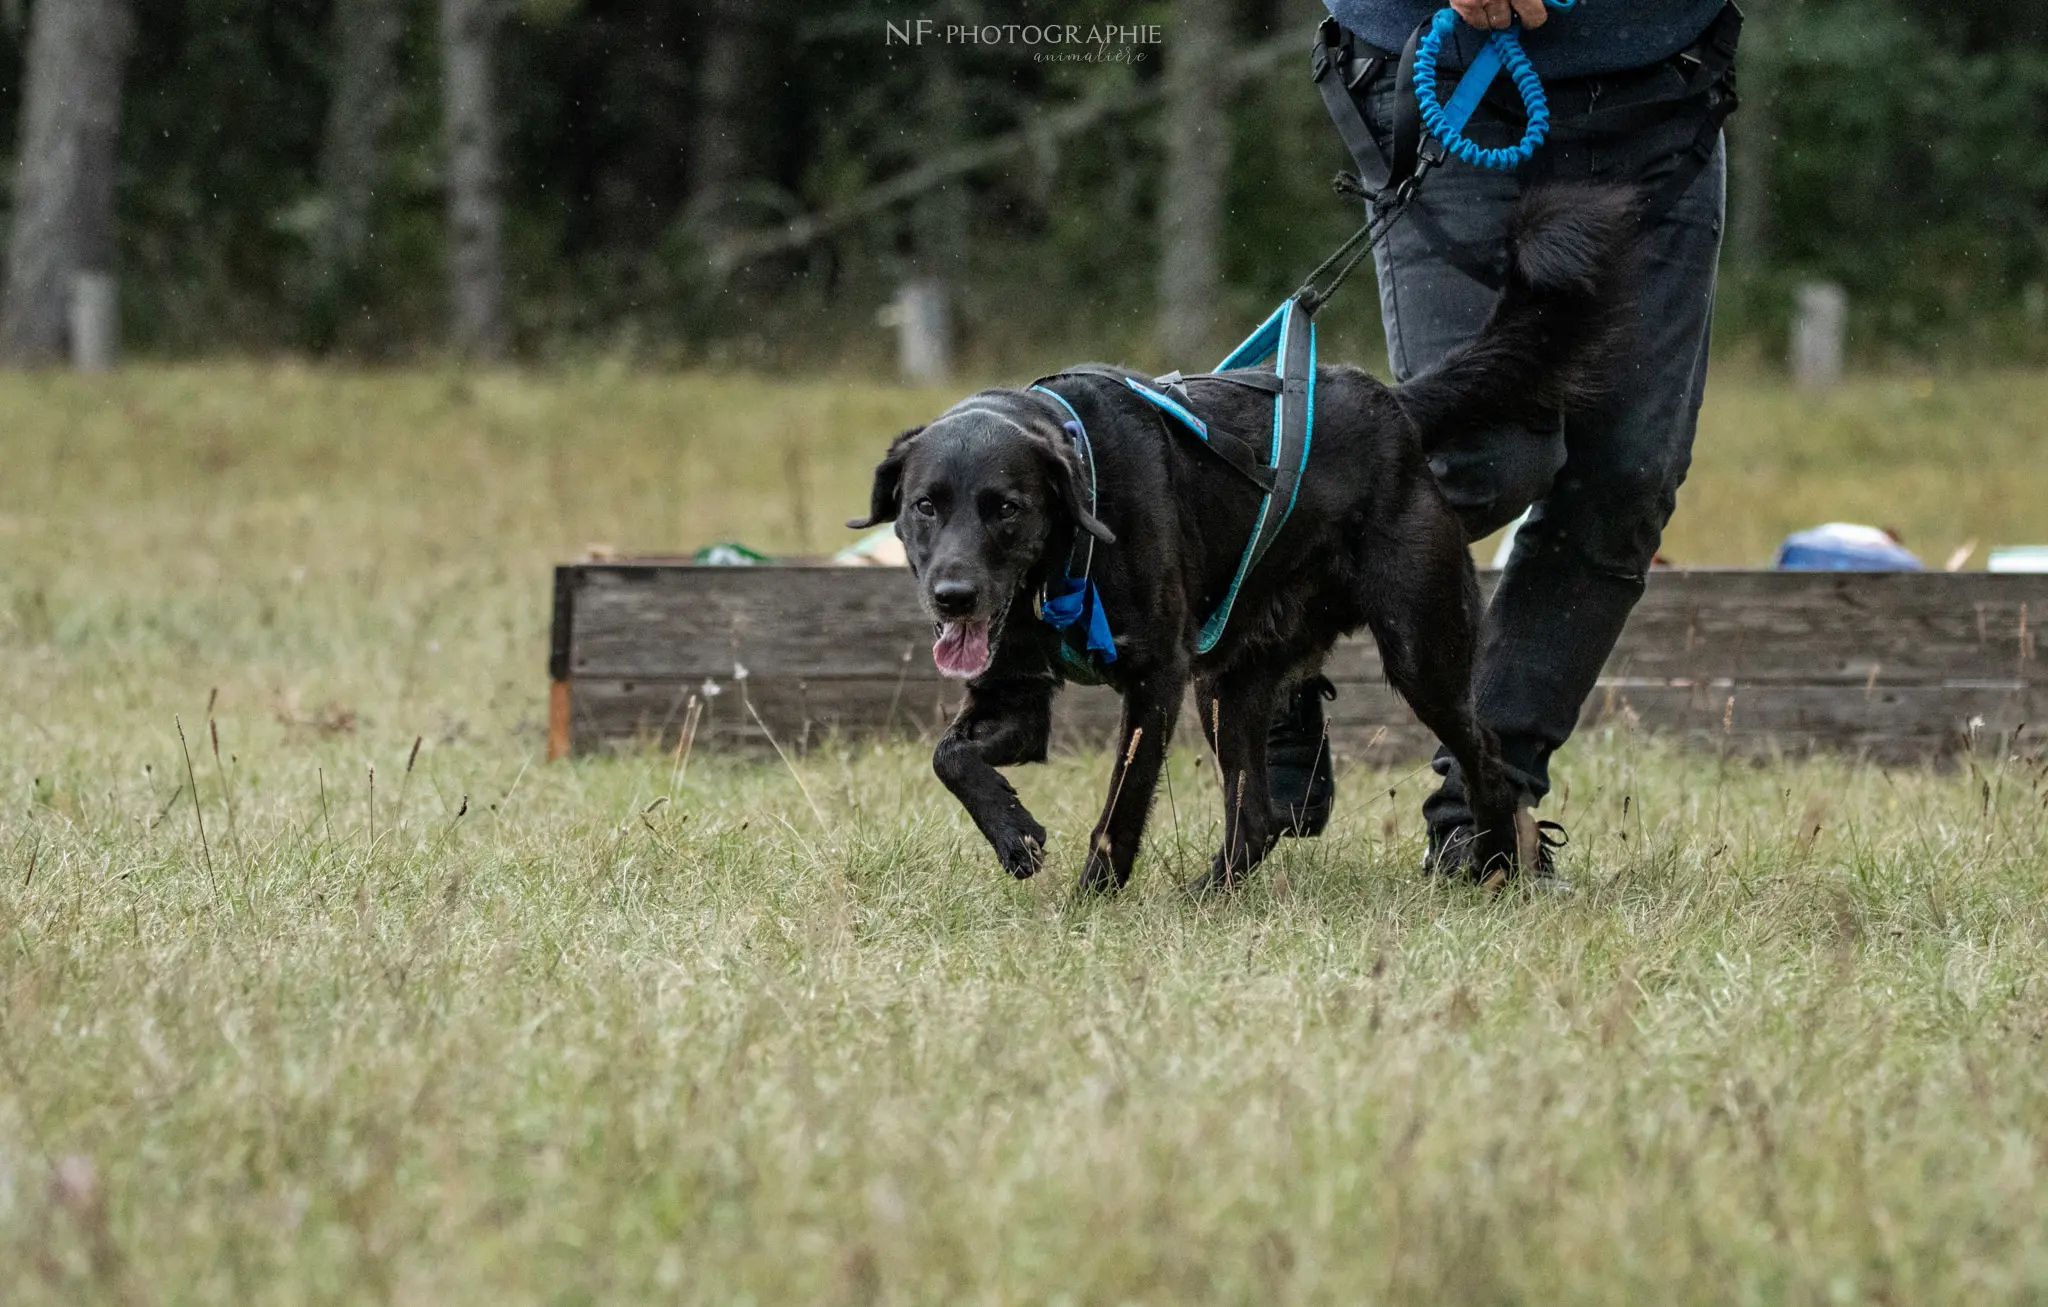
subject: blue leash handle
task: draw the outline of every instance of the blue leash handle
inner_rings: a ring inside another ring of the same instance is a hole
[[[1443,44],[1460,20],[1449,7],[1439,10],[1417,47],[1414,72],[1415,90],[1424,128],[1443,145],[1448,154],[1471,165],[1502,170],[1514,169],[1529,160],[1546,140],[1551,118],[1543,87],[1513,28],[1494,32],[1468,66],[1448,104],[1440,102],[1438,94],[1438,61]],[[1462,133],[1495,76],[1505,70],[1519,92],[1527,114],[1527,126],[1521,141],[1511,148],[1483,148]],[[1569,9],[1577,0],[1545,0],[1551,8]]]

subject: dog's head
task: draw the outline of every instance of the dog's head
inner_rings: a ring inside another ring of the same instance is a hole
[[[869,516],[848,523],[855,530],[894,520],[927,611],[938,626],[932,655],[941,675],[967,680],[986,672],[1007,616],[1027,587],[1043,579],[1047,567],[1064,564],[1049,555],[1066,549],[1078,530],[1112,544],[1113,533],[1090,513],[1082,466],[1048,401],[1025,392],[997,390],[973,395],[928,425],[899,434],[874,472]]]

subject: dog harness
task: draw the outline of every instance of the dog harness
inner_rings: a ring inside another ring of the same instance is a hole
[[[1076,369],[1039,379],[1030,389],[1053,399],[1069,417],[1063,424],[1087,472],[1089,513],[1095,514],[1098,488],[1092,446],[1077,408],[1048,382],[1081,378],[1114,384],[1139,397],[1168,418],[1167,430],[1180,432],[1250,483],[1262,496],[1253,529],[1224,596],[1204,621],[1197,638],[1197,653],[1208,653],[1220,641],[1245,578],[1269,549],[1293,509],[1313,435],[1315,344],[1313,321],[1296,296],[1288,300],[1213,372],[1188,377],[1176,372],[1148,381],[1110,370]],[[1091,577],[1095,540],[1088,536],[1085,550],[1077,538],[1061,580],[1048,584],[1040,600],[1040,617],[1069,636],[1061,645],[1062,668],[1073,674],[1083,665],[1100,679],[1092,654],[1105,664],[1116,661],[1114,642],[1099,591]],[[1263,462],[1240,438],[1213,428],[1196,413],[1185,383],[1198,378],[1248,387],[1274,396],[1272,432]],[[1074,633],[1086,619],[1084,649],[1075,649]],[[1276,361],[1272,374],[1245,371],[1269,360]]]
[[[1148,386],[1127,377],[1124,384],[1199,440],[1203,448],[1221,458],[1264,491],[1251,533],[1225,594],[1204,622],[1197,637],[1197,653],[1209,653],[1222,638],[1244,580],[1270,548],[1293,509],[1312,443],[1316,354],[1313,303],[1297,291],[1207,376],[1228,381],[1237,379],[1217,375],[1274,361],[1276,386],[1267,461],[1247,468],[1211,436],[1207,425],[1193,412],[1182,377],[1174,372]]]

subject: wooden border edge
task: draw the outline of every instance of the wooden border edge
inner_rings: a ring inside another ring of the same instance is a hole
[[[572,744],[572,697],[570,681],[563,679],[555,679],[550,682],[547,758],[550,762],[565,758],[570,755]]]

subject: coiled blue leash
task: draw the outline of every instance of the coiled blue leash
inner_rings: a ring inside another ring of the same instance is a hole
[[[1404,58],[1403,82],[1411,77],[1420,126],[1437,148],[1408,149],[1405,157],[1400,147],[1401,126],[1395,126],[1396,147],[1387,183],[1379,190],[1346,173],[1336,179],[1337,192],[1369,200],[1369,220],[1311,273],[1291,299],[1312,315],[1326,303],[1366,254],[1386,236],[1414,198],[1424,178],[1445,159],[1455,157],[1471,165],[1502,170],[1513,169],[1528,161],[1547,139],[1551,116],[1542,84],[1512,27],[1492,33],[1466,68],[1448,103],[1439,101],[1437,77],[1442,45],[1460,21],[1455,11],[1446,6],[1435,14],[1426,29],[1413,38],[1412,69]],[[1483,148],[1462,133],[1496,75],[1506,69],[1521,95],[1529,119],[1522,141],[1510,148]],[[1326,102],[1336,87],[1336,102],[1356,116],[1356,111],[1341,81],[1325,83]],[[1570,9],[1578,0],[1544,0],[1550,9]],[[1318,62],[1317,81],[1324,84],[1328,63]],[[1356,130],[1362,138],[1366,130],[1361,121]]]
[[[1469,65],[1447,105],[1438,99],[1438,60],[1443,44],[1460,21],[1453,9],[1445,8],[1436,13],[1430,27],[1417,46],[1414,67],[1415,93],[1424,127],[1451,156],[1474,166],[1504,170],[1516,168],[1530,159],[1546,140],[1551,118],[1542,84],[1520,43],[1514,27],[1494,32]],[[1528,118],[1523,138],[1513,147],[1483,148],[1462,132],[1496,74],[1505,70],[1519,92]],[[1550,9],[1569,9],[1577,0],[1545,0]]]

